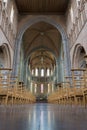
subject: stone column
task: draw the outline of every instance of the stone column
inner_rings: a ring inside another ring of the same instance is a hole
[[[18,40],[20,39],[16,39],[15,47],[14,54],[13,67],[13,75],[18,76],[19,71],[20,59],[20,45],[22,45],[18,42],[22,42]]]
[[[87,0],[82,0],[81,6],[82,14],[83,12],[84,22],[85,22],[87,18]]]
[[[26,61],[24,64],[24,77],[23,75],[25,84],[28,84],[28,78],[29,74],[28,65]]]
[[[32,76],[28,65],[27,63],[27,67],[28,79],[28,86],[30,89],[30,83]]]
[[[1,27],[2,15],[2,1],[0,0],[0,25]]]
[[[71,74],[71,67],[70,54],[69,46],[67,42],[67,39],[63,39],[63,43],[64,57],[64,64],[65,76],[70,76]]]
[[[63,82],[64,80],[64,72],[65,74],[64,67],[64,60],[59,59],[58,62],[58,73],[57,71],[58,75],[58,80],[57,81],[59,82]]]
[[[56,72],[55,70],[56,76],[56,80],[58,84],[59,81],[59,76],[58,78],[59,72],[59,60],[56,60]]]

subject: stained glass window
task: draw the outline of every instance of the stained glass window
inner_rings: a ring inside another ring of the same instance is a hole
[[[42,94],[44,90],[43,85],[42,83],[41,85],[41,92]]]

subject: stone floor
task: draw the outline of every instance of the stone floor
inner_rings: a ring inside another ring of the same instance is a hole
[[[0,106],[0,130],[87,130],[87,107],[86,109],[79,106],[80,107],[72,106],[59,106],[54,104],[38,103],[37,104],[33,104],[22,106],[23,105],[15,106]]]

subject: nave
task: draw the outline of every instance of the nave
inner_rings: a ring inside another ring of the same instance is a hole
[[[0,130],[87,130],[87,0],[24,0],[0,0]]]
[[[42,103],[34,103],[36,104],[22,105],[18,105],[10,106],[12,105],[5,106],[1,105],[0,108],[0,130],[87,130],[87,108],[85,108],[81,106],[74,106],[65,105],[67,106],[62,105]]]

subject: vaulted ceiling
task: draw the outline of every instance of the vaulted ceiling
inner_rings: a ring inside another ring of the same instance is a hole
[[[50,52],[43,49],[38,49],[40,50],[37,50],[33,53],[32,54],[30,57],[29,61],[30,67],[31,69],[40,67],[41,68],[45,68],[43,67],[51,68],[49,67],[53,68],[55,66],[53,65],[57,63],[56,62],[54,56],[53,56],[51,52],[50,54]]]
[[[68,4],[70,0],[15,0],[18,8],[19,13],[28,14],[64,14],[66,11]]]
[[[53,26],[47,23],[43,22],[39,22],[33,25],[29,28],[27,29],[23,36],[23,45],[24,53],[26,58],[29,56],[32,51],[32,50],[36,50],[38,48],[42,49],[45,48],[49,50],[53,50],[51,51],[58,57],[60,49],[61,43],[61,36],[58,30]]]

